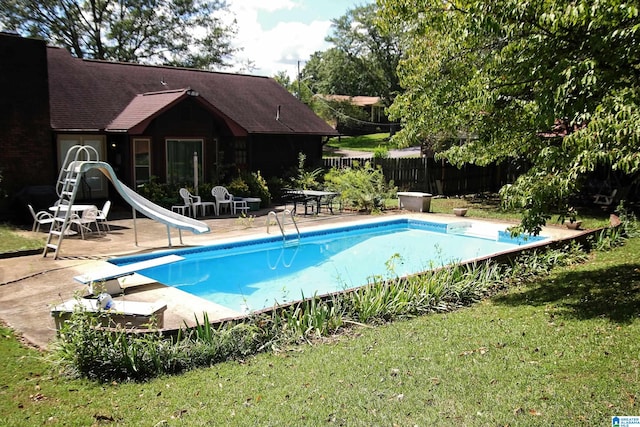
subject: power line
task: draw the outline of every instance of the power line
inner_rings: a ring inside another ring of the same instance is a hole
[[[357,123],[371,125],[382,126],[387,126],[390,130],[392,126],[397,126],[397,123],[385,123],[366,121],[352,117],[332,107],[329,102],[320,95],[314,94],[314,97],[321,100],[326,106],[330,110],[336,114],[339,118],[350,120]],[[306,87],[311,90],[308,86]]]

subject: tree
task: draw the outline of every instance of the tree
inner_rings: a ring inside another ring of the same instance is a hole
[[[375,4],[352,8],[343,16],[333,21],[333,32],[326,40],[334,46],[323,52],[316,52],[305,65],[301,77],[308,80],[307,84],[317,93],[327,94],[380,96],[390,104],[400,89],[396,68],[402,54],[400,40],[401,34],[390,27],[383,29],[377,23],[377,8]]]
[[[290,78],[286,71],[278,71],[273,77],[273,79],[277,81],[277,82],[291,93],[295,92],[294,91],[292,83]]]
[[[354,61],[344,52],[334,47],[322,52],[315,52],[306,63],[300,77],[304,84],[311,89],[314,93],[323,94],[378,96],[377,89],[371,80],[363,77],[360,70],[361,65]]]
[[[522,229],[537,233],[555,209],[567,210],[569,197],[577,192],[588,174],[603,166],[627,174],[637,174],[640,170],[640,111],[640,57],[638,5],[624,0],[559,0],[524,2],[517,0],[420,0],[379,0],[384,24],[394,26],[403,25],[409,41],[406,58],[400,64],[400,80],[406,92],[397,98],[390,110],[391,116],[402,120],[404,127],[396,139],[407,144],[427,137],[442,141],[462,133],[475,136],[444,149],[440,156],[459,166],[468,163],[483,165],[507,159],[516,159],[530,165],[529,170],[500,192],[508,206],[523,209]]]
[[[235,29],[222,23],[216,14],[226,9],[226,3],[222,0],[15,0],[4,0],[0,6],[0,22],[6,29],[14,29],[22,35],[41,38],[54,45],[68,48],[75,57],[130,62],[140,62],[210,69],[229,65],[224,61],[236,51],[231,45],[231,38],[235,33]]]

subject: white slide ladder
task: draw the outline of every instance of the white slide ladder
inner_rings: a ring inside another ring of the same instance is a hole
[[[73,212],[70,208],[74,203],[82,176],[82,172],[79,166],[83,161],[99,161],[99,156],[97,150],[90,146],[86,146],[74,145],[67,152],[60,171],[56,185],[56,191],[59,199],[55,206],[54,214],[54,220],[51,225],[42,256],[46,257],[50,249],[54,251],[54,258],[58,257],[59,250],[65,234],[69,232],[70,218]]]
[[[188,230],[197,234],[210,232],[210,227],[205,223],[192,218],[181,215],[153,203],[119,181],[110,165],[99,160],[97,151],[93,148],[88,146],[73,146],[68,151],[62,166],[56,187],[59,198],[54,214],[56,219],[52,225],[44,250],[43,256],[46,257],[49,250],[55,250],[55,258],[57,258],[62,240],[69,230],[71,212],[70,208],[75,200],[82,176],[89,170],[98,170],[107,178],[126,203],[132,206],[135,232],[135,212],[137,211],[149,218],[167,225],[167,231],[168,243],[171,248],[171,237],[170,232],[171,226],[179,230],[181,244],[182,240],[181,230]]]

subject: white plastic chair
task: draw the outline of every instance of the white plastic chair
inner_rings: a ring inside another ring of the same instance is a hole
[[[216,186],[212,188],[211,193],[215,200],[215,212],[216,216],[220,216],[220,208],[225,207],[231,212],[233,205],[233,197],[225,187],[221,186]]]
[[[95,223],[98,235],[101,235],[99,225],[97,221],[98,211],[97,207],[94,206],[86,210],[82,211],[82,217],[77,214],[73,214],[70,218],[70,223],[77,225],[80,230],[82,238],[83,240],[85,237],[85,231],[89,232],[93,232],[91,225]]]
[[[54,221],[53,215],[48,212],[44,211],[39,211],[37,214],[32,206],[33,205],[28,204],[28,207],[33,218],[34,222],[32,227],[32,231],[38,232],[41,225],[49,224],[49,227]]]
[[[99,210],[96,217],[98,224],[102,224],[104,228],[105,232],[110,231],[110,227],[108,223],[107,217],[110,210],[111,202],[110,200],[107,200],[104,204],[102,209]]]
[[[191,216],[196,217],[198,208],[199,207],[201,208],[203,217],[205,214],[205,207],[202,202],[200,196],[192,195],[187,188],[181,188],[179,191],[180,196],[183,198],[184,204],[185,206],[189,206],[191,212]]]

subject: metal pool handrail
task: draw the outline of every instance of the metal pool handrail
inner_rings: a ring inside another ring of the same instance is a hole
[[[266,225],[267,229],[267,233],[269,233],[270,219],[271,215],[274,217],[283,237],[283,241],[285,241],[286,237],[284,229],[285,216],[288,214],[291,219],[291,221],[295,227],[297,235],[298,241],[300,238],[300,233],[292,211],[286,208],[282,213],[282,223],[280,220],[276,212],[274,211],[270,211],[267,216],[267,223]]]

